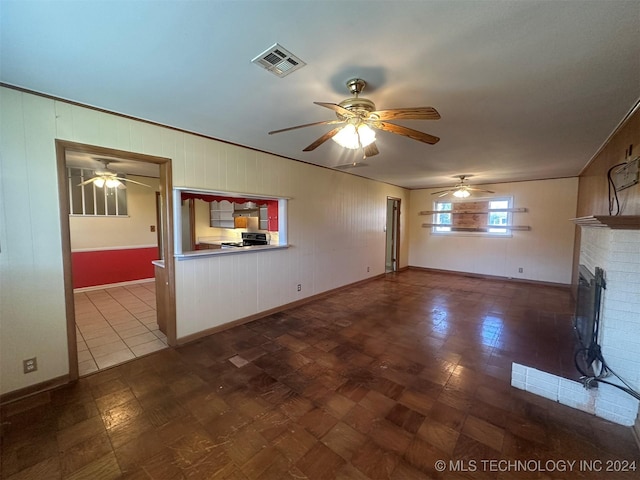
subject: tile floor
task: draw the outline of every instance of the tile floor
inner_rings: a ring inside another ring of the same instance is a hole
[[[155,285],[154,281],[137,284],[74,293],[79,371],[81,377],[167,347],[166,336],[158,330],[156,318]]]
[[[2,479],[138,479],[275,480],[548,479],[637,479],[640,455],[631,430],[509,386],[511,361],[533,361],[562,368],[563,356],[553,354],[558,335],[540,330],[564,319],[572,305],[566,289],[411,270],[377,279],[174,349],[168,348],[80,379],[77,383],[2,406]],[[627,471],[597,471],[609,467]]]

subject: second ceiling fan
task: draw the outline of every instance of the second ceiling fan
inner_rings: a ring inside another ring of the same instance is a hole
[[[306,127],[320,125],[337,125],[334,129],[324,134],[304,149],[305,152],[314,150],[328,140],[333,139],[344,147],[354,149],[362,149],[365,157],[371,157],[379,153],[375,143],[375,136],[374,129],[381,130],[400,135],[428,144],[434,144],[440,141],[438,137],[389,122],[389,120],[436,120],[441,118],[434,107],[419,107],[376,110],[376,106],[371,100],[358,97],[366,85],[365,81],[358,78],[350,79],[346,84],[349,90],[354,96],[343,101],[338,104],[322,102],[313,103],[332,110],[336,113],[337,119],[317,122],[290,127],[269,132],[269,135]]]

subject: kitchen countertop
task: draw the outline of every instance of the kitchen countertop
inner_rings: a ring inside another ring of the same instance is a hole
[[[178,260],[183,260],[209,256],[242,254],[251,253],[255,253],[267,250],[287,249],[290,245],[286,244],[284,245],[261,245],[241,247],[237,247],[225,249],[207,249],[187,252],[179,254],[175,254],[174,257]]]
[[[201,243],[208,244],[219,245],[224,242],[242,242],[242,238],[235,236],[213,236],[209,237],[200,237],[196,240],[198,244],[203,244]]]

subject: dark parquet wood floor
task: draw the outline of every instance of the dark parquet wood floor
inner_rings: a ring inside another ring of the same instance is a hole
[[[562,371],[568,368],[557,344],[564,340],[558,332],[571,323],[570,292],[560,288],[411,270],[378,279],[175,349],[165,350],[81,379],[77,383],[6,405],[2,410],[2,479],[13,479],[289,479],[558,479],[585,478],[638,479],[640,472],[588,472],[615,460],[634,462],[640,467],[640,457],[631,430],[510,387],[511,361]]]

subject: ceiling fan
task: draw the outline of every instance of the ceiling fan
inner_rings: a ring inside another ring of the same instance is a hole
[[[99,188],[112,188],[127,189],[123,182],[128,182],[151,188],[150,186],[140,182],[122,177],[118,176],[118,173],[108,168],[109,163],[113,163],[113,160],[98,158],[100,159],[95,159],[103,164],[103,168],[94,170],[95,177],[82,182],[77,186],[81,186],[92,183]]]
[[[438,195],[438,197],[443,197],[451,193],[455,196],[459,198],[466,198],[470,196],[471,192],[494,193],[494,191],[482,189],[468,185],[465,180],[469,175],[459,175],[454,177],[460,179],[459,183],[452,188],[432,193],[432,195]]]
[[[359,78],[349,79],[346,84],[353,97],[347,99],[338,104],[322,102],[312,102],[318,105],[332,110],[336,113],[337,119],[317,122],[295,126],[269,132],[270,135],[295,129],[318,125],[336,125],[338,126],[320,137],[304,149],[305,152],[312,151],[331,138],[344,147],[352,149],[362,149],[365,158],[373,156],[379,153],[375,143],[375,129],[405,136],[418,141],[429,144],[434,144],[440,141],[438,137],[389,122],[389,120],[437,120],[441,117],[434,107],[418,107],[377,110],[375,105],[371,100],[358,97],[367,85],[365,81]]]

